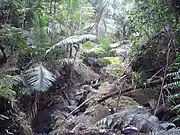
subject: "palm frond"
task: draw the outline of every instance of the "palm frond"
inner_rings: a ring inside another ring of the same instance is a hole
[[[27,84],[32,90],[33,91],[47,91],[50,86],[51,86],[53,81],[55,81],[55,77],[54,79],[53,74],[46,69],[41,65],[40,64],[36,64],[26,71],[25,72],[24,77],[25,81]]]

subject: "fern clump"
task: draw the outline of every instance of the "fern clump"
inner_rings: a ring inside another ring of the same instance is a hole
[[[16,94],[17,93],[8,87],[4,85],[0,85],[0,98],[2,99],[9,100],[13,100],[15,98]]]
[[[19,83],[23,81],[21,77],[19,76],[13,76],[2,74],[1,73],[0,80],[0,97],[1,99],[12,100],[15,98],[16,94],[15,90],[14,92],[14,87],[18,85]]]
[[[166,88],[171,88],[171,89],[180,87],[180,54],[178,51],[176,54],[176,58],[172,64],[171,63],[170,67],[173,68],[179,69],[174,72],[170,73],[169,72],[166,76],[166,78],[170,78],[170,83],[168,83],[163,87]]]
[[[180,70],[179,70],[177,71],[176,71],[172,73],[168,73],[166,76],[166,78],[170,78],[170,83],[168,83],[163,87],[165,88],[169,88],[173,89],[174,88],[178,88],[180,85]]]
[[[122,74],[123,70],[123,68],[118,65],[115,65],[111,64],[107,66],[106,69],[106,73],[110,75],[111,76],[117,77]]]
[[[174,90],[180,87],[180,53],[177,53],[176,58],[172,64],[171,63],[170,67],[178,69],[175,72],[169,73],[166,75],[166,79],[170,79],[168,83],[165,85],[164,86],[165,89],[169,89]],[[178,115],[174,118],[173,122],[178,121],[180,120],[180,113],[179,115],[180,109],[180,105],[179,103],[171,110],[176,110],[177,114]],[[178,101],[180,98],[180,92],[175,92],[175,94],[170,96],[169,95],[169,99]]]

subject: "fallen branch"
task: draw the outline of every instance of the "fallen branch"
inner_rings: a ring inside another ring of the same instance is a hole
[[[97,95],[95,95],[86,100],[81,104],[73,110],[68,114],[67,118],[71,115],[82,106],[89,101]]]

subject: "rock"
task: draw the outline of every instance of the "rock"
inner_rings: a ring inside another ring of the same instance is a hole
[[[101,98],[102,98],[102,96],[106,95],[116,90],[116,85],[117,84],[113,83],[112,84],[108,82],[105,82],[101,84],[98,90],[93,90],[87,95],[87,99],[88,99],[92,97],[95,97],[89,101],[87,105],[90,107],[91,106],[96,105],[98,100]]]
[[[98,90],[99,93],[103,94],[107,94],[116,90],[116,84],[114,83],[110,84],[109,82],[105,82],[101,84]]]
[[[53,121],[59,120],[63,121],[60,123],[63,123],[65,119],[65,117],[67,114],[68,113],[64,111],[67,111],[67,107],[62,100],[62,102],[59,101],[59,103],[53,105],[47,108],[43,109],[37,113],[36,120],[34,122],[34,127],[37,127],[34,129],[36,133],[41,133],[43,132],[48,134],[48,133],[52,131],[51,125]]]
[[[85,114],[89,114],[89,115],[93,116],[92,123],[94,123],[107,116],[111,114],[108,107],[106,106],[100,105],[102,104],[97,104],[96,106],[92,106],[86,110]]]
[[[61,77],[61,79],[60,77],[57,83],[59,84],[66,83],[70,80],[74,87],[78,86],[82,84],[84,84],[88,82],[89,84],[91,81],[98,80],[100,77],[100,75],[96,74],[92,69],[88,67],[84,64],[83,64],[81,60],[76,60],[75,64],[67,64],[63,66],[62,63],[61,61],[61,63],[57,61],[56,61],[49,63],[54,69],[60,73]]]
[[[128,96],[132,98],[137,102],[142,105],[149,103],[150,100],[151,102],[151,100],[156,98],[160,95],[158,93],[159,91],[159,87],[154,87],[156,88],[152,88],[136,89],[126,93],[123,93],[124,96]]]
[[[79,123],[86,123],[88,125],[87,123],[92,124],[93,124],[103,118],[111,114],[109,111],[109,109],[107,107],[100,104],[96,104],[98,105],[92,106],[88,108],[87,109],[83,114],[75,118],[75,125],[77,125]]]
[[[93,127],[94,123],[95,123],[101,119],[111,114],[108,109],[108,108],[102,105],[99,104],[95,106],[92,106],[85,111],[85,112],[78,116],[73,118],[68,122],[72,124],[70,125],[74,125],[73,126],[71,130],[74,133],[76,133],[83,130],[83,132],[87,131]]]
[[[139,104],[132,98],[125,96],[120,96],[119,103],[118,104],[118,108],[128,107],[135,106],[139,106]],[[111,108],[116,108],[117,107],[118,97],[114,98],[110,98],[105,101],[105,105],[108,106],[113,107]]]

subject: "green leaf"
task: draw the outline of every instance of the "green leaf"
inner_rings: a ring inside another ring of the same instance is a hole
[[[98,60],[103,62],[107,62],[111,64],[112,65],[119,65],[120,63],[119,57],[102,57],[104,58],[99,58]]]
[[[94,48],[96,46],[91,42],[89,41],[81,45],[82,49],[82,50],[86,50]]]
[[[15,98],[16,94],[17,93],[8,87],[4,85],[0,85],[0,97],[1,99],[12,100]]]
[[[98,47],[90,49],[90,52],[94,52],[102,54],[106,54],[106,52],[103,48]]]

